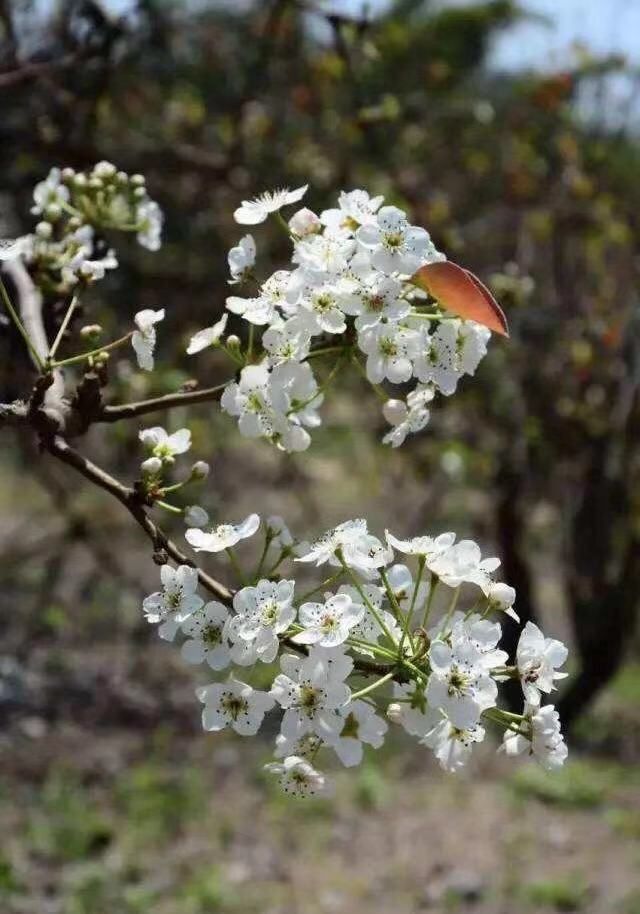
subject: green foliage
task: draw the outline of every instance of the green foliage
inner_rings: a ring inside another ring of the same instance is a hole
[[[554,880],[543,880],[527,884],[522,887],[522,897],[525,902],[533,906],[540,906],[562,912],[582,911],[589,901],[590,891],[588,887],[580,876]]]
[[[519,797],[534,797],[544,803],[562,808],[592,808],[600,806],[628,779],[628,773],[623,767],[613,764],[606,764],[593,761],[580,760],[570,762],[557,772],[549,773],[533,763],[518,770],[511,780],[511,788]]]

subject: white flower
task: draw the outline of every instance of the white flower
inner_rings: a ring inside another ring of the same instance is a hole
[[[224,669],[229,665],[231,658],[230,649],[225,633],[225,627],[229,614],[227,608],[219,602],[212,601],[207,603],[182,623],[182,630],[188,637],[181,646],[181,654],[186,661],[192,664],[199,664],[205,661],[213,669],[217,671]]]
[[[393,383],[403,383],[410,379],[413,369],[411,354],[415,332],[393,323],[380,323],[370,329],[360,333],[358,340],[359,349],[368,356],[366,363],[366,372],[368,380],[376,385],[386,378]]]
[[[146,597],[143,602],[143,611],[149,623],[160,623],[159,634],[165,640],[173,640],[180,625],[203,605],[203,599],[197,595],[198,577],[197,569],[183,564],[175,569],[165,563],[161,568],[160,572],[163,589]]]
[[[194,354],[201,351],[206,348],[214,346],[218,343],[225,331],[228,319],[226,312],[215,324],[210,327],[202,329],[192,336],[186,349],[187,354]]]
[[[269,214],[279,211],[283,207],[300,201],[306,192],[309,185],[305,185],[292,191],[286,188],[264,193],[250,201],[243,201],[240,207],[235,210],[234,218],[237,223],[245,225],[254,225],[264,222]]]
[[[189,527],[205,527],[209,522],[209,516],[207,511],[199,505],[192,505],[185,508],[184,515],[184,522]]]
[[[403,727],[408,734],[423,737],[431,730],[441,717],[440,713],[434,711],[428,707],[424,693],[414,685],[394,683],[393,694],[396,701],[392,702],[387,709],[387,715],[389,719]]]
[[[489,607],[495,610],[501,611],[512,618],[517,622],[521,621],[513,607],[516,597],[516,593],[515,589],[505,583],[491,581],[484,591],[487,598]]]
[[[273,707],[274,701],[270,694],[263,691],[255,690],[249,685],[231,678],[225,683],[215,683],[196,689],[196,695],[203,704],[202,723],[204,729],[210,731],[218,731],[230,726],[237,733],[244,736],[255,735],[262,724],[265,713]]]
[[[476,612],[468,616],[458,612],[450,627],[451,635],[451,640],[454,645],[470,645],[479,654],[478,663],[488,671],[505,664],[508,660],[508,653],[497,648],[503,632],[499,623],[484,619]]]
[[[317,540],[309,546],[308,552],[298,557],[297,561],[308,562],[315,562],[317,567],[328,561],[335,566],[341,564],[335,555],[336,549],[354,546],[367,535],[367,522],[361,518],[344,522],[328,531]]]
[[[235,247],[231,248],[228,254],[228,263],[231,276],[230,284],[234,284],[246,280],[250,275],[256,259],[256,247],[254,239],[251,234],[247,234],[240,239],[239,243]]]
[[[30,247],[30,240],[28,235],[17,239],[0,239],[0,262],[13,260],[18,258],[27,252]]]
[[[330,334],[342,334],[346,329],[345,316],[340,306],[338,290],[332,281],[315,284],[307,284],[302,291],[302,295],[298,303],[299,307],[298,318],[304,321],[303,326],[307,326],[312,335],[316,335],[322,332]]]
[[[386,721],[377,715],[372,707],[362,700],[357,699],[340,709],[340,715],[343,719],[343,726],[338,736],[331,737],[330,744],[345,767],[355,766],[361,763],[363,755],[363,742],[375,748],[380,748],[384,741],[384,737],[388,729]]]
[[[393,206],[385,206],[378,211],[376,221],[362,226],[356,231],[356,238],[360,244],[371,252],[371,262],[373,267],[386,273],[413,274],[421,265],[444,258],[435,249],[428,233],[425,229],[410,225],[404,212]]]
[[[416,608],[423,606],[429,591],[429,585],[425,582],[421,582],[416,593],[412,575],[408,567],[403,564],[396,564],[389,569],[387,577],[392,591],[400,607],[404,612],[408,611],[413,603]]]
[[[363,615],[359,622],[351,629],[351,637],[376,644],[383,633],[380,623],[359,592],[355,587],[348,585],[341,585],[337,593],[348,595],[352,601],[363,609]],[[363,584],[361,587],[362,593],[368,602],[376,611],[379,618],[383,621],[396,643],[400,640],[402,633],[394,615],[381,608],[385,594],[381,587],[371,584]],[[361,645],[352,648],[358,652],[374,657],[374,652]]]
[[[297,738],[311,731],[325,740],[340,732],[344,723],[336,711],[350,700],[351,690],[343,681],[353,668],[353,661],[340,649],[327,649],[316,646],[310,650],[308,657],[304,658],[286,654],[281,657],[281,668],[283,672],[276,677],[270,693],[285,711],[282,722],[282,732],[286,737]]]
[[[242,665],[248,665],[259,659],[266,663],[272,663],[278,653],[279,645],[278,634],[284,632],[295,619],[296,611],[292,604],[295,585],[294,581],[284,580],[277,582],[262,580],[254,587],[245,587],[236,594],[233,601],[233,606],[237,615],[229,620],[228,631],[229,638],[235,643],[231,653],[234,661]]]
[[[185,453],[191,448],[191,433],[189,429],[183,428],[170,435],[160,426],[139,431],[139,439],[152,456],[157,458],[166,463],[172,463],[175,456]]]
[[[58,168],[52,168],[44,181],[38,183],[34,190],[33,197],[35,205],[31,209],[31,214],[38,215],[44,213],[49,209],[60,210],[63,204],[67,203],[70,196],[69,189],[62,183],[61,170]]]
[[[233,416],[239,417],[238,425],[241,434],[246,437],[253,438],[264,436],[269,437],[274,431],[273,411],[271,404],[270,384],[271,378],[268,368],[263,365],[250,365],[242,369],[239,383],[233,382],[227,385],[221,397],[221,406],[223,410]]]
[[[314,234],[295,242],[292,262],[302,268],[305,280],[311,275],[316,273],[325,278],[336,277],[346,271],[351,257],[355,249],[356,245],[350,233],[344,231],[332,232],[325,231],[322,235]]]
[[[473,540],[462,540],[432,561],[429,566],[432,572],[438,576],[442,582],[451,587],[457,587],[464,583],[476,584],[484,590],[491,584],[490,574],[498,568],[501,563],[498,558],[492,558],[482,559],[480,548]]]
[[[150,251],[156,251],[160,249],[161,245],[161,235],[163,223],[163,214],[158,204],[154,201],[146,199],[138,205],[136,212],[136,220],[140,227],[136,237],[139,244]]]
[[[458,366],[457,349],[459,321],[445,320],[439,324],[434,332],[430,333],[428,327],[422,326],[418,335],[414,339],[413,362],[413,371],[418,380],[426,384],[432,384],[442,393],[447,396],[454,393],[462,373]]]
[[[299,622],[305,628],[291,639],[295,642],[302,644],[318,644],[324,647],[334,647],[344,642],[349,636],[351,629],[361,621],[364,615],[364,607],[353,602],[347,594],[342,593],[330,597],[323,603],[308,602],[301,605],[298,612]]]
[[[429,656],[432,672],[428,682],[426,696],[430,706],[445,712],[454,726],[463,729],[469,729],[478,723],[481,712],[495,705],[497,697],[497,685],[487,673],[481,662],[479,652],[469,643],[454,642],[452,648],[444,641],[432,641],[429,651]]]
[[[153,355],[156,341],[156,333],[155,324],[164,319],[165,313],[164,308],[156,311],[145,309],[135,314],[134,321],[138,329],[133,332],[131,340],[137,359],[139,367],[150,372],[154,366],[154,359]]]
[[[258,296],[251,298],[243,298],[231,296],[226,299],[226,306],[229,311],[242,317],[249,322],[255,325],[262,325],[271,324],[279,315],[278,309],[286,309],[287,305],[286,298],[289,288],[291,274],[285,270],[278,270],[262,284]]]
[[[302,758],[294,755],[286,757],[282,763],[274,762],[269,763],[264,766],[266,770],[279,776],[280,785],[285,793],[300,798],[312,796],[326,792],[327,786],[325,776],[314,768],[309,762]]]
[[[461,769],[469,761],[473,744],[483,741],[485,734],[485,729],[478,724],[465,729],[456,727],[447,718],[443,718],[436,726],[419,741],[425,745],[433,749],[435,755],[444,771],[455,772]]]
[[[383,438],[383,443],[388,444],[395,448],[401,446],[408,435],[421,431],[427,424],[430,418],[430,411],[426,406],[435,396],[433,387],[420,385],[407,395],[407,404],[399,400],[387,400],[383,407],[383,413],[388,422],[394,427]]]
[[[268,355],[269,361],[273,367],[287,361],[301,361],[308,355],[311,338],[311,333],[295,318],[278,325],[273,325],[264,332],[261,342]]]
[[[457,349],[460,368],[463,373],[473,376],[480,362],[487,353],[487,345],[492,332],[486,327],[473,321],[461,321],[458,332]]]
[[[569,674],[557,672],[557,668],[565,663],[568,653],[566,646],[558,640],[545,637],[540,629],[533,622],[527,622],[520,636],[516,654],[516,663],[526,701],[532,705],[540,705],[540,692],[549,693],[555,690],[555,681],[565,678]]]
[[[360,278],[352,282],[345,292],[339,295],[339,306],[346,314],[356,315],[355,326],[358,331],[366,331],[377,325],[382,321],[395,322],[408,315],[411,310],[411,304],[401,297],[402,286],[399,280],[371,270]]]
[[[455,533],[449,532],[441,534],[436,537],[424,536],[415,537],[407,540],[398,539],[388,531],[385,531],[386,539],[390,546],[404,554],[425,557],[427,567],[440,556],[448,551],[455,541]]]
[[[311,210],[307,208],[302,208],[295,213],[290,219],[288,224],[291,232],[299,238],[305,237],[319,232],[322,228],[322,224],[319,217]]]
[[[322,739],[314,733],[309,732],[298,738],[288,737],[281,733],[276,736],[274,754],[275,758],[285,758],[293,755],[304,758],[314,757],[319,748],[323,745]]]
[[[560,729],[560,722],[558,713],[553,705],[540,706],[525,704],[525,716],[524,727],[528,729],[528,736],[508,730],[504,733],[502,749],[508,755],[513,756],[526,752],[534,757],[548,771],[555,771],[563,765],[568,755],[568,750]]]
[[[311,367],[308,363],[301,363],[289,361],[276,366],[271,373],[271,389],[273,405],[277,412],[286,417],[294,423],[313,427],[319,426],[321,422],[316,410],[323,403],[324,395],[318,391],[318,386]]]
[[[187,529],[185,535],[186,539],[196,552],[202,551],[216,553],[232,547],[242,540],[248,538],[254,534],[259,527],[260,519],[257,514],[250,514],[239,525],[227,524],[221,524],[214,527],[209,532],[199,529]]]
[[[370,197],[368,193],[363,190],[357,189],[350,192],[340,192],[337,208],[323,211],[320,216],[322,223],[332,230],[344,230],[355,231],[360,225],[375,222],[375,215],[384,200],[383,196]]]

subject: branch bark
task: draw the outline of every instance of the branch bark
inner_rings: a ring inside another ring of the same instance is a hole
[[[191,558],[184,553],[180,549],[148,515],[138,493],[133,489],[127,487],[76,451],[61,437],[61,436],[57,435],[43,441],[44,448],[55,457],[74,469],[90,482],[107,492],[119,501],[127,510],[149,538],[158,553],[165,553],[178,563],[197,567]],[[233,594],[226,586],[216,580],[201,569],[197,568],[199,580],[204,587],[219,600],[228,605],[232,602]],[[160,565],[166,563],[159,560]]]
[[[98,422],[114,423],[120,420],[143,415],[178,406],[183,406],[206,402],[218,401],[229,381],[214,387],[191,391],[187,391],[164,395],[159,397],[137,402],[108,406],[104,406],[94,420]]]

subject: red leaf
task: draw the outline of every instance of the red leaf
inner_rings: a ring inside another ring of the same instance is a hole
[[[427,265],[419,269],[412,277],[413,284],[426,291],[445,309],[465,319],[474,320],[500,335],[509,336],[507,320],[504,313],[491,293],[474,274],[450,261],[444,261]]]

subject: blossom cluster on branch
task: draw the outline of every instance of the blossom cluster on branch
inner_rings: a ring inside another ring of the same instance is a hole
[[[254,513],[238,524],[222,524],[205,531],[197,527],[186,530],[187,541],[200,552],[228,553],[241,584],[229,606],[217,600],[206,602],[198,593],[197,571],[189,566],[161,568],[162,589],[145,598],[142,611],[166,641],[182,638],[181,653],[186,663],[206,665],[223,677],[195,691],[203,706],[202,725],[209,732],[230,728],[242,736],[256,735],[267,713],[279,711],[281,719],[274,750],[276,761],[268,764],[287,792],[308,796],[327,789],[326,777],[316,767],[319,754],[334,754],[347,768],[361,763],[364,745],[380,748],[391,720],[432,750],[443,769],[456,772],[467,763],[474,745],[484,740],[486,722],[493,722],[503,734],[502,750],[510,755],[529,753],[550,771],[564,763],[567,753],[554,706],[541,706],[541,696],[552,692],[568,653],[562,642],[548,638],[531,622],[522,629],[515,659],[499,648],[502,616],[517,624],[514,588],[493,578],[500,560],[483,557],[476,542],[456,539],[455,533],[401,539],[386,531],[384,542],[369,532],[365,519],[346,521],[311,543],[295,541],[281,518],[269,518],[263,526],[263,547],[258,565],[250,574],[242,568],[233,547],[257,533],[261,520]],[[522,715],[498,709],[498,683],[511,678],[520,680],[525,703]],[[269,690],[249,684],[257,663],[280,665]],[[304,565],[331,569],[322,582],[300,586]],[[282,569],[284,561],[293,565],[286,576]]]
[[[87,173],[55,169],[35,189],[33,213],[42,218],[33,235],[0,243],[0,258],[12,276],[19,301],[15,307],[0,275],[0,298],[35,363],[36,379],[28,398],[0,405],[0,422],[31,427],[43,450],[118,500],[152,543],[162,587],[143,601],[143,613],[167,642],[178,640],[185,662],[205,665],[219,676],[197,690],[205,730],[232,729],[244,736],[257,734],[266,715],[281,715],[273,761],[267,765],[286,791],[303,797],[327,790],[327,779],[316,766],[319,754],[334,754],[347,768],[361,762],[364,744],[379,749],[392,721],[432,750],[443,769],[458,771],[485,736],[487,723],[498,726],[506,755],[530,754],[549,770],[562,765],[568,753],[554,706],[541,703],[562,677],[567,648],[528,622],[522,630],[514,658],[501,648],[502,624],[518,624],[515,589],[494,577],[501,561],[483,556],[478,545],[448,532],[405,539],[386,531],[383,540],[370,532],[364,519],[345,521],[313,542],[297,541],[282,518],[250,515],[238,523],[213,523],[201,504],[177,504],[175,496],[208,479],[209,464],[197,459],[179,479],[172,476],[191,447],[191,430],[150,425],[138,431],[143,455],[134,484],[126,486],[72,448],[67,438],[83,434],[94,422],[113,422],[152,414],[173,407],[218,400],[248,438],[266,438],[285,451],[306,450],[326,391],[347,364],[359,370],[383,402],[383,413],[391,428],[384,440],[395,447],[427,424],[434,394],[452,395],[461,376],[473,374],[486,349],[491,330],[507,335],[504,315],[480,281],[439,254],[425,230],[410,224],[405,213],[360,189],[340,194],[337,207],[319,213],[300,208],[286,223],[280,209],[300,202],[307,187],[273,192],[243,203],[234,214],[239,225],[258,225],[272,215],[292,245],[290,267],[258,281],[254,236],[246,234],[227,255],[233,289],[221,318],[191,337],[188,355],[214,347],[231,359],[235,376],[214,388],[192,388],[134,403],[104,404],[111,352],[131,344],[141,370],[152,371],[163,309],[144,308],[134,315],[132,330],[105,344],[99,325],[84,326],[73,336],[92,348],[60,357],[77,317],[81,291],[117,265],[116,253],[105,240],[113,230],[133,233],[147,249],[158,250],[163,214],[147,193],[144,180],[103,161]],[[234,589],[214,579],[197,561],[208,553],[226,558],[237,583]],[[499,708],[499,682],[519,680],[525,703],[521,714]],[[182,517],[187,552],[169,537],[151,515],[158,510]],[[67,304],[52,344],[47,341],[42,311],[51,297]],[[249,570],[235,549],[263,529],[258,565]],[[271,669],[270,689],[250,685],[258,663]],[[226,333],[230,318],[244,321],[244,340]],[[380,386],[416,383],[400,400]],[[327,358],[332,365],[320,382],[311,368]]]

